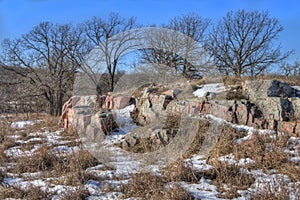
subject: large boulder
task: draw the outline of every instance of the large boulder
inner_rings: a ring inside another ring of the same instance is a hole
[[[111,133],[117,127],[115,114],[110,110],[115,109],[120,109],[125,107],[129,105],[130,97],[116,96],[110,96],[112,95],[104,96],[91,95],[87,96],[74,96],[69,99],[64,105],[62,111],[61,122],[67,130],[69,128],[75,129],[79,133],[89,137],[90,138],[95,138],[97,133],[106,135]]]
[[[287,83],[281,82],[277,80],[256,80],[254,81],[248,80],[244,82],[242,86],[243,86],[244,95],[253,101],[261,99],[264,99],[268,97],[292,97],[296,96],[297,92],[296,90]]]

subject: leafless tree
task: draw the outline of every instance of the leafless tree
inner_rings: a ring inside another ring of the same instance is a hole
[[[268,12],[260,12],[256,11],[248,12],[244,10],[240,10],[235,12],[230,12],[214,27],[210,33],[208,49],[213,56],[219,69],[229,74],[233,74],[237,77],[241,77],[243,75],[250,75],[251,77],[255,77],[265,71],[270,65],[278,63],[286,58],[290,52],[282,54],[280,45],[275,45],[275,41],[280,33],[283,29],[278,20],[274,18],[271,18]]]
[[[78,29],[70,24],[59,25],[48,22],[43,22],[33,28],[30,32],[15,40],[5,39],[2,44],[3,52],[1,59],[1,63],[5,66],[5,69],[10,71],[22,78],[19,87],[27,88],[26,89],[23,94],[28,97],[44,97],[49,105],[49,113],[52,115],[59,115],[64,101],[71,95],[70,91],[72,90],[74,77],[80,63],[77,54],[81,53],[82,39],[82,33],[80,29]],[[10,84],[14,84],[16,80],[12,79]]]
[[[283,74],[287,77],[296,76],[300,77],[300,62],[297,60],[292,64],[285,62],[281,64],[280,69]]]
[[[198,76],[201,74],[199,69],[203,67],[207,64],[207,60],[204,49],[205,41],[205,34],[210,24],[210,19],[205,19],[194,13],[191,13],[186,15],[175,17],[170,20],[168,24],[162,26],[162,28],[169,29],[167,30],[149,34],[148,40],[152,48],[144,49],[142,53],[142,57],[144,62],[167,65],[168,66],[175,69],[177,73],[181,73],[185,77],[189,77]]]
[[[116,74],[122,58],[128,53],[128,51],[136,45],[133,41],[137,39],[136,33],[134,30],[137,26],[135,18],[132,17],[127,19],[122,17],[116,13],[111,13],[106,20],[96,17],[91,20],[87,21],[84,25],[85,34],[90,46],[94,48],[86,58],[82,66],[82,70],[86,73],[91,77],[96,85],[98,82],[97,78],[99,74],[107,73],[109,74],[108,83],[110,91],[113,91],[116,81]]]

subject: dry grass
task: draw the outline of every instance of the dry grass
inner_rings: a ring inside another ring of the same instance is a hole
[[[84,150],[80,150],[80,151],[69,155],[64,159],[57,163],[55,163],[54,171],[51,173],[57,177],[61,177],[63,178],[59,181],[63,182],[61,184],[69,185],[73,185],[74,186],[84,184],[90,176],[86,174],[85,169],[100,164],[98,160],[89,153],[88,151]]]
[[[198,183],[202,177],[212,180],[214,184],[218,187],[221,194],[220,197],[223,198],[235,198],[240,195],[236,192],[239,190],[244,190],[250,187],[254,183],[255,179],[251,175],[241,172],[240,167],[236,165],[232,165],[224,162],[216,161],[210,163],[213,167],[211,170],[199,172],[200,171],[194,171],[190,165],[182,160],[177,161],[168,166],[163,170],[163,174],[169,182],[179,182],[183,181],[189,183]],[[225,183],[229,190],[223,187]]]
[[[289,77],[282,75],[274,74],[270,74],[268,75],[264,75],[264,76],[262,75],[257,77],[257,79],[262,80],[277,80],[283,82],[285,82],[291,85],[299,85],[300,83],[299,77],[295,76],[289,76]]]
[[[41,190],[41,188],[33,186],[30,186],[26,191],[19,189],[21,188],[13,187],[8,187],[0,186],[0,199],[12,198],[15,199],[42,200],[47,199],[52,196],[58,194],[50,193],[46,191]],[[69,200],[79,200],[86,199],[86,198],[89,194],[89,192],[85,189],[83,187],[79,187],[76,191],[63,192],[58,195],[60,199]]]
[[[210,124],[211,123],[207,120],[202,119],[198,121],[198,129],[197,134],[196,134],[194,139],[190,146],[184,155],[185,158],[189,158],[190,157],[194,154],[198,153],[201,147],[203,142],[205,139],[205,137],[209,137],[210,136],[206,134],[208,129],[209,129]]]
[[[249,79],[247,77],[239,78],[237,78],[233,76],[225,76],[224,75],[223,80],[224,85],[228,86],[229,85],[241,85],[242,81],[247,80],[245,79]]]
[[[224,156],[234,152],[237,138],[238,139],[244,137],[248,134],[244,132],[241,132],[235,129],[228,125],[225,125],[221,127],[220,134],[218,138],[216,143],[213,148],[209,153],[208,156],[208,160],[210,160],[212,158],[216,159],[220,157],[220,156]]]
[[[283,180],[280,179],[276,181],[276,185],[272,184],[272,186],[269,184],[263,186],[264,188],[264,190],[259,192],[257,192],[252,195],[252,199],[255,200],[263,200],[267,199],[278,200],[283,200],[292,199],[290,196],[291,192],[288,188],[289,188],[288,184]],[[295,194],[295,198],[292,198],[294,199],[298,199],[300,198],[300,194],[298,193],[297,195],[297,189],[299,193],[299,188],[296,187],[296,184],[293,189],[296,193]]]
[[[173,163],[172,163],[163,169],[163,175],[166,176],[169,182],[178,182],[183,181],[191,183],[197,183],[203,175],[203,173],[199,173],[194,171],[189,164],[189,163],[184,162],[184,160],[179,160]]]
[[[199,85],[202,85],[206,83],[205,79],[203,78],[195,81],[192,81],[190,84],[192,88],[194,91],[197,90]]]
[[[283,75],[274,74],[270,74],[268,75],[261,75],[256,77],[244,76],[240,78],[237,78],[233,76],[225,76],[223,77],[223,81],[224,85],[240,85],[243,81],[250,80],[277,80],[283,82],[285,82],[291,85],[299,85],[300,83],[299,77],[295,76],[287,77]]]
[[[290,156],[283,152],[283,148],[288,146],[289,134],[284,134],[280,135],[275,139],[269,137],[269,135],[262,135],[255,133],[247,140],[240,143],[236,143],[236,139],[246,136],[246,132],[242,133],[229,126],[222,126],[221,133],[218,137],[215,145],[208,155],[208,164],[212,165],[213,169],[202,172],[197,172],[193,170],[190,164],[183,160],[179,160],[171,164],[162,170],[163,176],[156,176],[149,173],[135,174],[132,175],[129,184],[123,185],[121,191],[128,197],[137,197],[143,199],[193,199],[190,193],[181,187],[177,182],[198,183],[202,177],[212,180],[213,184],[217,186],[220,193],[219,197],[224,198],[235,198],[239,196],[237,190],[244,190],[250,187],[254,183],[254,179],[251,175],[241,172],[241,167],[237,165],[218,161],[219,157],[233,153],[236,160],[243,158],[250,158],[256,162],[243,167],[247,169],[263,169],[266,174],[271,169],[276,169],[278,173],[284,174],[289,176],[293,182],[300,181],[300,167],[290,161]],[[10,161],[15,162],[16,166],[8,171],[17,174],[42,171],[45,177],[56,177],[53,183],[74,186],[79,186],[79,191],[62,194],[63,199],[85,199],[90,194],[83,187],[87,180],[104,181],[94,175],[84,172],[86,168],[101,164],[87,151],[83,150],[67,155],[59,155],[52,152],[53,146],[42,145],[33,156],[22,157],[10,159]],[[42,199],[53,195],[42,191],[37,187],[30,188],[30,191],[23,191],[17,188],[0,186],[0,199],[9,198],[36,199]],[[195,138],[190,148],[183,157],[188,159],[192,155],[198,153],[204,140],[210,137],[207,133],[210,123],[205,120],[200,120],[198,133]],[[0,158],[1,164],[9,160],[2,151],[16,145],[13,141],[5,136],[14,134],[8,123],[1,129],[4,133],[0,133]],[[46,120],[31,126],[25,127],[23,138],[29,138],[28,133],[38,131],[47,126],[49,130],[57,130],[57,118],[47,118]],[[280,193],[267,188],[264,192],[253,196],[253,199],[285,199],[289,198],[289,190],[284,190]],[[147,140],[141,142],[131,151],[135,152],[148,151],[153,151],[153,145]],[[65,139],[71,140],[77,137],[75,132],[64,132]],[[23,150],[28,150],[37,142],[33,142],[22,146]],[[169,128],[173,127],[178,121],[174,120],[165,125]],[[282,188],[286,187],[286,183],[281,182]],[[0,175],[0,183],[2,178],[5,177],[5,174]],[[72,145],[78,145],[77,141],[69,144]],[[109,192],[114,188],[108,188]]]
[[[19,174],[24,173],[31,173],[41,171],[45,172],[50,170],[53,169],[55,163],[58,162],[58,157],[51,153],[51,148],[45,145],[43,145],[36,151],[34,155],[23,156],[15,158],[11,158],[11,161],[15,161],[16,165],[15,167],[10,169],[9,171],[13,173]]]
[[[237,191],[240,190],[245,190],[251,186],[254,182],[255,180],[252,176],[241,171],[239,166],[235,164],[229,164],[225,162],[215,161],[213,163],[209,163],[215,168],[209,172],[213,174],[214,174],[215,178],[211,180],[213,180],[213,182],[219,189],[220,194],[219,197],[224,198],[235,198],[240,196]],[[226,184],[227,188],[224,188],[224,184]]]
[[[294,163],[289,160],[290,156],[282,150],[288,146],[288,141],[291,135],[285,134],[278,135],[276,138],[271,138],[269,134],[262,135],[255,133],[250,137],[252,138],[237,144],[236,139],[246,136],[246,133],[242,133],[229,126],[224,126],[218,139],[214,147],[208,155],[208,163],[214,167],[212,170],[200,173],[193,170],[181,161],[176,162],[166,168],[164,175],[168,176],[170,181],[178,181],[195,182],[199,181],[201,177],[204,177],[212,180],[215,185],[218,186],[221,198],[235,198],[240,195],[236,192],[239,190],[244,190],[250,187],[254,183],[254,179],[251,175],[240,172],[242,167],[235,164],[230,164],[218,161],[218,157],[226,155],[233,154],[236,160],[243,158],[250,158],[256,162],[247,165],[243,168],[250,169],[263,169],[265,173],[269,173],[269,169],[276,169],[278,173],[287,175],[295,182],[300,180],[300,168]],[[189,156],[193,153],[197,153],[197,149],[199,149],[205,137],[206,136],[202,134],[206,132],[205,123],[200,128],[197,136],[189,152]],[[284,194],[273,196],[266,191],[264,197],[270,196],[276,199],[283,199],[287,196]],[[224,184],[226,184],[226,188],[224,188]]]
[[[8,159],[4,153],[4,151],[16,145],[13,139],[7,137],[14,134],[14,130],[10,127],[10,123],[5,119],[1,120],[0,118],[0,163],[5,163]]]
[[[153,175],[150,173],[141,173],[139,174],[133,174],[130,183],[127,185],[123,185],[123,193],[124,193],[126,197],[138,197],[142,199],[150,199],[157,200],[155,199],[170,200],[179,200],[184,199],[188,200],[190,199],[194,199],[191,195],[178,184],[172,184],[171,186],[166,177],[161,176],[157,176]]]
[[[150,139],[151,138],[140,138],[138,141],[138,143],[132,147],[128,149],[130,151],[134,153],[141,153],[152,152],[156,150],[157,150],[157,148]]]
[[[250,168],[255,169],[263,169],[267,174],[270,169],[275,169],[279,172],[287,175],[294,180],[300,181],[299,168],[294,163],[290,161],[290,155],[284,152],[283,148],[287,146],[289,136],[286,134],[278,136],[277,139],[271,138],[267,135],[259,135],[258,133],[254,133],[251,138],[239,144],[235,144],[233,147],[234,150],[233,153],[236,159],[246,158],[250,158],[256,162],[251,164]]]
[[[42,130],[45,131],[53,132],[58,130],[59,128],[58,121],[59,123],[59,117],[56,117],[47,115],[42,118],[34,118],[29,120],[38,120],[37,122],[31,125],[25,126],[26,127],[22,128],[23,132],[23,134],[27,134],[40,131]]]
[[[27,191],[22,190],[16,187],[8,187],[0,186],[0,199],[12,198],[17,199],[31,199],[38,200],[47,199],[49,196],[46,192],[42,190],[38,187],[30,186]]]
[[[65,193],[59,195],[60,199],[69,200],[80,200],[87,199],[87,198],[89,195],[89,191],[83,187],[80,187],[76,189],[76,191],[69,192],[65,192]]]

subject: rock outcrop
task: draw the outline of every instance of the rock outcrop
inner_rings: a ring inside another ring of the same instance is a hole
[[[64,105],[62,111],[61,122],[66,129],[70,128],[75,129],[78,133],[86,136],[91,139],[98,137],[104,137],[104,135],[111,134],[112,131],[117,128],[116,118],[115,114],[110,110],[115,109],[120,109],[126,107],[129,103],[130,97],[116,96],[100,96],[93,95],[89,96],[74,96],[69,99]]]
[[[221,99],[217,94],[212,98],[188,98],[178,99],[177,95],[181,92],[177,89],[169,89],[165,86],[159,85],[149,85],[140,88],[133,94],[134,98],[119,96],[75,96],[65,103],[63,110],[63,114],[61,119],[65,128],[76,128],[79,133],[87,133],[89,138],[103,137],[113,131],[117,126],[114,113],[110,110],[123,108],[133,103],[135,107],[131,115],[134,122],[141,127],[151,124],[157,125],[157,127],[151,127],[147,139],[150,143],[161,144],[167,144],[171,138],[176,134],[182,116],[197,116],[206,114],[210,114],[236,124],[241,124],[263,129],[269,129],[277,131],[284,131],[297,134],[300,134],[300,92],[286,83],[275,80],[257,80],[253,81],[246,81],[240,86],[225,91],[238,91],[238,98],[234,98],[234,93],[229,99],[223,95]],[[122,146],[127,149],[139,143],[141,136],[137,135],[133,136],[127,136]]]
[[[253,81],[247,80],[242,85],[242,87],[246,96],[251,100],[255,101],[260,99],[263,100],[268,97],[283,97],[281,98],[288,97],[295,97],[299,94],[297,94],[297,90],[292,87],[287,83],[281,82],[277,80],[257,80]]]
[[[179,113],[182,115],[191,115],[210,114],[224,119],[233,123],[253,126],[257,128],[268,129],[279,131],[285,131],[300,134],[300,100],[299,91],[285,83],[275,80],[258,80],[253,81],[247,81],[242,84],[243,96],[249,98],[233,100],[220,99],[216,98],[210,99],[205,98],[177,100],[175,95],[170,90],[168,91],[169,97],[163,93],[151,92],[158,89],[154,89],[146,88],[138,99],[135,110],[134,118],[138,124],[142,125],[149,124],[154,117],[167,115],[171,113]]]

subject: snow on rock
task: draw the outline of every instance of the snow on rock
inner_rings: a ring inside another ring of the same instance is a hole
[[[134,109],[134,105],[130,105],[122,109],[116,110],[113,111],[116,113],[116,121],[119,127],[119,132],[125,134],[130,132],[136,128],[137,128],[136,124],[132,121],[130,114],[133,110]]]
[[[236,159],[235,161],[235,158],[233,154],[229,154],[229,155],[219,157],[219,159],[218,160],[222,162],[226,162],[231,165],[234,165],[235,164],[239,166],[243,166],[253,163],[255,163],[255,161],[249,158],[243,158],[237,161]]]
[[[196,156],[194,156],[190,159],[186,159],[185,162],[185,163],[189,164],[190,162],[192,165],[193,170],[198,171],[207,171],[214,168],[210,165],[206,163],[206,160],[203,160],[203,156],[199,155]]]
[[[86,199],[118,199],[122,198],[123,194],[119,192],[104,192],[106,188],[107,187],[112,188],[120,188],[121,186],[121,184],[128,184],[128,180],[109,180],[101,182],[100,182],[93,180],[88,180],[85,185],[85,187],[89,192],[91,196],[90,196]]]
[[[121,197],[125,196],[121,193],[119,192],[110,192],[106,193],[102,193],[99,195],[95,195],[87,197],[87,200],[115,200],[124,199]]]
[[[23,178],[5,178],[3,182],[4,182],[5,185],[17,187],[23,190],[27,190],[31,188],[30,187],[34,186],[35,187],[40,187],[44,192],[48,187],[48,183],[42,180],[38,180],[26,181],[25,182]]]
[[[218,160],[222,162],[227,162],[229,164],[236,164],[236,160],[234,159],[234,155],[233,154],[229,154],[229,155],[219,157],[219,159]]]
[[[194,96],[200,97],[204,97],[209,93],[220,93],[226,91],[226,90],[225,86],[221,83],[217,83],[213,84],[206,84],[200,87],[202,88],[198,89],[197,90],[193,92]]]
[[[5,153],[7,157],[16,157],[27,156],[31,156],[33,155],[35,151],[39,149],[41,145],[39,144],[37,144],[33,146],[31,150],[25,151],[23,151],[21,146],[15,146],[8,149],[3,152]]]
[[[266,192],[264,191],[269,191],[274,194],[279,194],[284,191],[289,191],[290,196],[291,198],[289,199],[297,199],[299,196],[299,190],[295,191],[292,185],[295,183],[292,183],[290,179],[287,175],[279,174],[273,174],[269,175],[265,174],[262,170],[255,170],[250,172],[253,176],[254,176],[255,180],[254,184],[247,190],[242,190],[238,191],[239,194],[245,197],[251,197],[251,194],[258,194]]]
[[[88,168],[84,171],[88,172],[91,172],[103,169],[105,166],[104,164],[99,164],[99,165]]]
[[[295,163],[300,163],[300,157],[292,157],[290,160]]]
[[[202,199],[213,200],[218,199],[217,197],[218,193],[217,188],[216,186],[211,184],[211,181],[202,177],[198,184],[189,184],[185,182],[180,182],[180,185],[185,189],[190,192],[192,196],[193,196],[197,199]]]
[[[36,132],[28,134],[29,137],[39,137],[46,138],[47,142],[47,145],[60,144],[69,143],[65,141],[60,141],[64,138],[61,135],[61,134],[63,131],[63,129],[60,129],[54,132],[45,131],[43,132]]]
[[[241,166],[247,165],[253,163],[255,163],[255,161],[249,158],[243,158],[239,160],[238,165]]]
[[[300,86],[291,86],[292,88],[296,90],[296,94],[299,95],[300,95]]]
[[[62,154],[64,155],[68,155],[79,151],[79,147],[77,146],[71,147],[63,145],[61,146],[57,146],[53,148],[53,150],[54,152],[59,154],[62,155]]]

